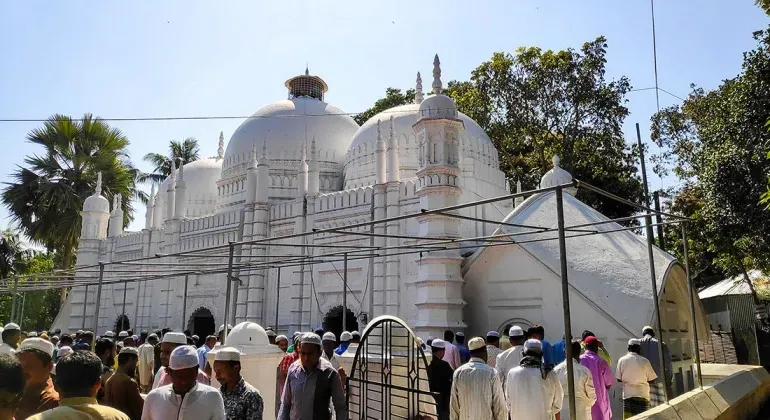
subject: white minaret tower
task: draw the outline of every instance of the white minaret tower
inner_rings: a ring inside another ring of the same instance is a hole
[[[514,199],[514,206],[518,207],[518,206],[522,204],[524,200],[524,197],[519,196]],[[516,186],[516,193],[520,193],[522,192],[522,188],[520,180],[517,179]]]
[[[148,203],[146,207],[145,220],[145,229],[151,229],[153,226],[153,221],[155,201],[155,186],[154,183],[151,187],[151,191],[149,197]]]
[[[216,159],[221,159],[223,158],[224,148],[224,138],[223,133],[224,132],[220,131],[217,155]]]
[[[175,197],[176,175],[176,162],[172,161],[171,176],[171,181],[167,188],[166,195],[167,197],[165,205],[166,215],[166,221],[174,219],[175,213]]]
[[[270,165],[270,161],[267,155],[266,144],[263,142],[262,153],[258,162],[257,170],[257,181],[256,202],[261,203],[268,203],[269,197],[270,177],[269,173]]]
[[[306,144],[303,142],[300,147],[301,149],[301,158],[298,173],[298,192],[300,197],[304,197],[308,194],[309,176],[309,168],[307,160],[307,155]]]
[[[159,188],[155,195],[153,207],[153,223],[152,227],[158,229],[162,227],[164,221],[163,216],[163,208],[161,199],[162,197],[162,193]]]
[[[84,202],[81,214],[81,232],[78,251],[77,265],[86,265],[98,263],[99,241],[107,237],[108,225],[110,214],[110,204],[108,200],[101,195],[102,191],[102,175],[100,171],[97,176],[97,181],[94,194],[88,197]]]
[[[422,85],[422,81],[420,72],[418,70],[416,80],[415,96],[414,103],[419,105],[420,104],[421,104],[424,98],[423,96]]]
[[[124,214],[122,210],[122,196],[119,194],[115,194],[113,197],[113,211],[111,212],[108,231],[109,231],[108,236],[113,237],[120,236],[123,232],[123,222]]]
[[[257,168],[258,164],[256,147],[256,143],[253,145],[249,165],[247,169],[246,180],[246,204],[250,204],[254,202],[256,198],[257,180]]]
[[[384,184],[386,181],[386,143],[382,135],[381,130],[381,122],[379,119],[377,122],[377,130],[376,155],[376,174],[377,184]]]
[[[178,171],[178,176],[176,180],[175,191],[175,206],[174,210],[175,218],[180,220],[185,218],[186,216],[187,196],[186,191],[186,182],[184,178],[184,162],[180,162],[180,165]]]
[[[400,182],[400,166],[398,150],[398,140],[395,134],[395,127],[393,114],[390,117],[390,130],[387,149],[388,172],[388,176],[387,178],[388,182]]]
[[[316,147],[316,142],[314,137],[311,143],[311,147],[310,160],[308,174],[308,194],[314,196],[319,194],[320,188],[319,186],[320,182],[320,178],[318,158],[318,153]]]
[[[421,101],[418,121],[412,126],[420,145],[417,195],[420,199],[420,209],[428,210],[457,205],[462,191],[457,180],[461,172],[458,165],[459,155],[459,134],[464,125],[458,114],[454,101],[440,92],[442,88],[440,62],[437,54],[434,59],[433,82],[433,95]],[[462,294],[463,279],[460,266],[462,259],[457,250],[425,252],[419,262],[419,271],[417,283],[417,319],[411,322],[420,336],[441,336],[446,329],[454,330],[466,328],[463,318],[463,308],[465,304]],[[459,219],[439,214],[426,214],[418,218],[420,237],[454,239],[459,237]]]

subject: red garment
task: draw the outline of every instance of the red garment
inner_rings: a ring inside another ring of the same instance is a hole
[[[280,373],[287,376],[289,367],[298,359],[298,355],[296,352],[292,352],[292,353],[285,355],[281,361],[279,365]]]

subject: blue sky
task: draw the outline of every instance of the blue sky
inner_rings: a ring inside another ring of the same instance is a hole
[[[412,88],[417,70],[429,75],[434,52],[440,54],[444,81],[468,78],[470,71],[497,51],[511,52],[520,45],[557,49],[578,46],[602,34],[608,38],[608,78],[628,75],[635,89],[654,86],[649,1],[549,0],[412,2],[408,1],[311,1],[275,2],[241,1],[211,2],[179,0],[158,2],[0,1],[0,118],[45,118],[55,112],[79,116],[88,111],[102,117],[225,116],[249,115],[266,104],[287,97],[283,82],[309,65],[312,73],[322,76],[330,86],[326,99],[347,112],[363,111],[382,95],[386,87]],[[659,86],[684,98],[691,82],[709,89],[739,72],[742,52],[753,48],[752,32],[768,25],[767,16],[749,0],[667,0],[656,3]],[[203,155],[215,155],[219,131],[224,131],[226,139],[242,121],[228,120],[113,123],[129,136],[131,158],[143,171],[150,168],[140,159],[146,152],[165,152],[168,140],[192,136],[200,139]],[[0,181],[7,181],[9,172],[36,148],[24,142],[25,135],[40,123],[0,122]],[[633,123],[640,122],[644,138],[649,130],[649,118],[656,110],[654,90],[629,93],[630,116],[625,127],[629,142],[635,139]],[[675,98],[661,93],[661,107],[680,102]],[[675,182],[651,177],[653,189]],[[0,226],[8,224],[7,211],[0,209]],[[143,208],[131,228],[141,228]]]

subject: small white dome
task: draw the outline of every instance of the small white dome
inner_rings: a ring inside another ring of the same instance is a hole
[[[216,205],[218,194],[218,189],[217,182],[221,174],[223,160],[220,158],[213,157],[201,159],[185,164],[183,172],[186,190],[187,203],[186,216],[191,217],[201,216],[215,213]],[[171,177],[168,177],[160,184],[158,200],[155,204],[164,206],[167,199],[167,189],[171,182]]]
[[[250,322],[243,322],[238,324],[230,330],[225,341],[225,346],[232,346],[241,348],[251,346],[266,346],[270,345],[267,335],[263,327],[256,323]]]
[[[547,188],[559,185],[570,184],[573,182],[573,178],[570,173],[560,167],[559,166],[560,160],[558,156],[553,156],[552,160],[554,167],[541,177],[540,188]]]
[[[86,198],[83,207],[83,211],[88,212],[95,212],[109,214],[110,212],[110,205],[108,200],[104,197],[99,194],[94,194]]]
[[[458,112],[454,100],[446,95],[440,94],[435,94],[423,100],[419,107],[420,119],[458,119]]]

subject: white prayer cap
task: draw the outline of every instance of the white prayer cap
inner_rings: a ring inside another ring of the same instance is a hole
[[[147,337],[148,341],[150,338],[153,338],[157,340],[158,338],[157,334],[153,333],[151,334]]]
[[[472,351],[486,347],[486,343],[484,339],[480,337],[473,337],[468,343],[468,349]]]
[[[322,341],[331,341],[336,342],[336,337],[334,333],[332,332],[327,332],[323,334]]]
[[[456,332],[455,336],[460,337],[464,337],[464,333],[460,331],[458,332]]]
[[[360,339],[360,333],[358,331],[354,331],[350,334],[354,337],[357,337],[357,335]]]
[[[169,367],[173,370],[187,369],[199,366],[197,351],[192,345],[183,345],[174,349],[171,354],[169,363]]]
[[[139,339],[139,336],[138,335],[134,335],[130,337],[135,340],[135,341]]]
[[[276,335],[275,342],[278,343],[279,341],[286,340],[288,343],[288,339],[287,336],[283,335],[278,335],[277,337]]]
[[[79,335],[84,333],[84,331],[82,330],[77,330],[76,333],[77,334]]]
[[[127,338],[129,335],[127,331],[120,331],[118,335],[119,338]]]
[[[446,343],[444,340],[440,339],[433,339],[430,345],[432,347],[440,349],[444,349],[446,347]]]
[[[19,351],[30,349],[38,350],[47,354],[50,356],[53,356],[54,348],[53,344],[46,340],[39,338],[27,338],[21,342],[19,347]]]
[[[4,326],[4,330],[13,331],[20,331],[20,326],[15,323],[9,323]]]
[[[274,336],[272,337],[276,336],[275,330],[274,332],[271,328],[271,330],[266,330],[266,335],[269,337]]]
[[[528,339],[524,344],[525,351],[526,350],[534,350],[540,352],[542,352],[542,343],[540,340],[534,339]]]
[[[131,347],[125,346],[127,347],[123,347],[120,351],[119,354],[128,354],[139,355],[138,350],[137,348]]]
[[[633,338],[628,341],[628,346],[639,346],[641,345],[641,341],[640,340],[636,338]]]
[[[524,336],[524,332],[522,328],[520,326],[514,325],[509,330],[509,337],[519,337]]]
[[[184,345],[188,342],[184,333],[176,332],[167,332],[163,337],[162,343],[169,343],[180,344]]]
[[[240,361],[241,354],[239,350],[235,348],[231,347],[224,347],[215,352],[215,356],[214,361]]]
[[[28,337],[37,337],[38,335],[38,333],[34,331],[32,331],[27,334]]]
[[[199,340],[199,336],[194,334],[195,335],[193,335],[190,337],[194,340]]]
[[[654,331],[653,327],[652,327],[648,325],[649,326],[644,326],[642,330],[642,334],[644,334],[646,331],[651,330],[649,331]]]
[[[58,358],[60,359],[65,356],[73,353],[75,351],[69,346],[64,346],[60,348],[59,349],[57,355]]]
[[[295,331],[292,336],[294,337],[292,338],[295,338],[300,335],[304,333],[297,331]]]
[[[492,330],[488,332],[486,336],[489,337],[493,337],[500,338],[500,335],[498,331]]]
[[[345,342],[350,341],[352,338],[352,334],[349,332],[345,331],[343,332],[342,332],[340,337],[340,341]]]
[[[322,344],[321,339],[317,334],[313,333],[307,333],[302,336],[300,343],[302,344],[306,343],[319,345],[320,347]]]
[[[106,331],[103,337],[112,338],[115,336],[114,332],[110,331]]]
[[[218,332],[223,332],[225,328],[225,326],[223,323],[219,328]],[[228,333],[233,327],[229,324],[227,324]]]

